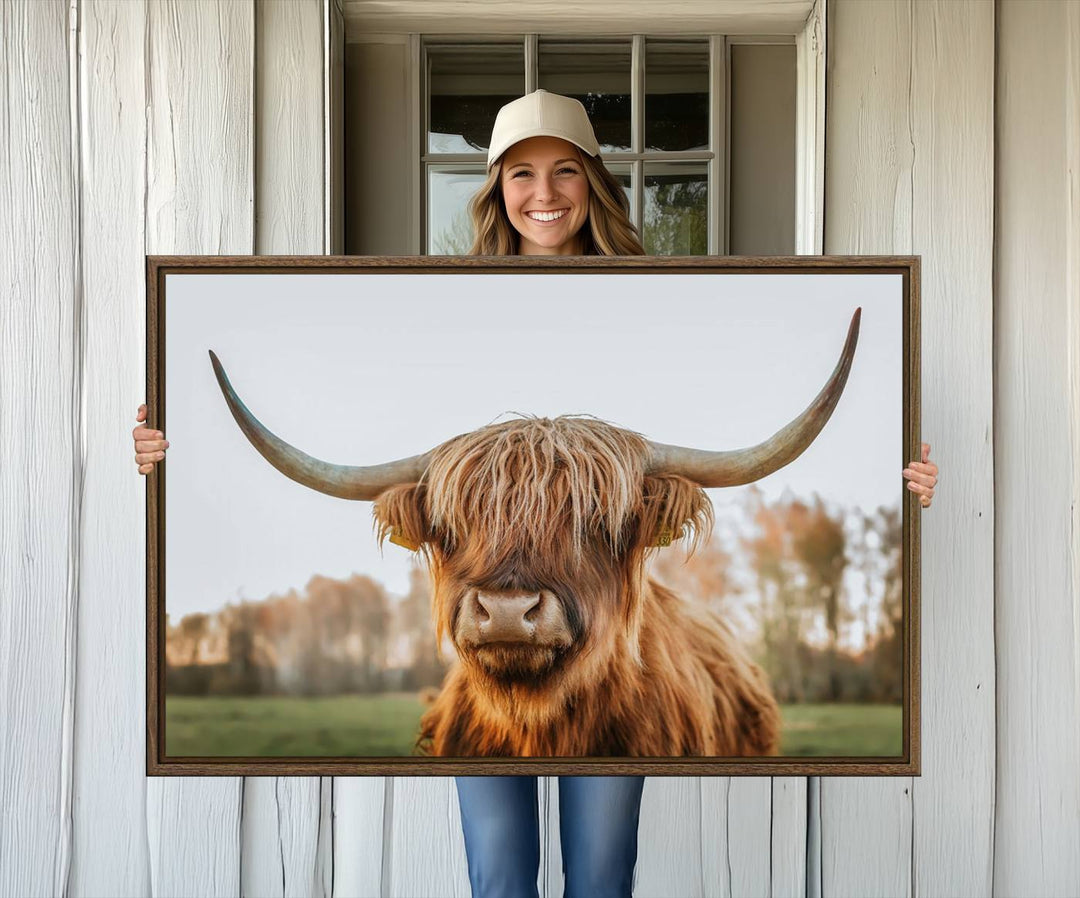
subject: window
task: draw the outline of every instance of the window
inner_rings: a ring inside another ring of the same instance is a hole
[[[422,133],[423,251],[435,254],[464,254],[471,244],[472,230],[465,205],[485,178],[487,143],[496,113],[504,103],[538,87],[580,99],[592,120],[605,164],[623,183],[631,205],[631,218],[641,231],[646,252],[659,255],[720,253],[728,251],[728,118],[731,47],[722,37],[528,37],[469,41],[425,39],[422,46]],[[794,45],[789,38],[779,38],[790,58],[790,136],[791,170],[780,175],[791,180],[790,196],[794,197]],[[786,215],[794,235],[794,205]],[[770,251],[794,251],[793,245]]]
[[[820,148],[814,151],[813,87],[821,69],[798,69],[796,36],[747,37],[723,36],[494,35],[441,37],[391,33],[356,36],[345,45],[344,174],[344,251],[356,254],[467,253],[473,236],[465,206],[486,175],[486,146],[497,111],[504,103],[538,87],[580,98],[594,124],[605,164],[622,182],[647,251],[657,254],[792,254],[796,246],[796,109],[802,95],[803,161],[800,169],[804,231],[817,227],[813,176],[819,180]],[[803,46],[801,53],[812,63],[816,57]]]

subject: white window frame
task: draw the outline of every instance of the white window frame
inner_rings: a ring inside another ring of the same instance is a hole
[[[708,155],[708,188],[710,200],[708,248],[709,254],[728,254],[728,223],[730,46],[736,43],[793,43],[796,47],[796,254],[819,254],[823,252],[824,214],[826,0],[813,0],[810,12],[798,27],[763,36],[731,33],[710,35],[710,144],[716,152],[686,154],[695,157]],[[415,161],[411,168],[410,232],[414,253],[420,254],[428,243],[425,174],[427,124],[425,39],[458,42],[524,40],[526,92],[536,89],[538,35],[561,37],[555,30],[524,33],[504,32],[494,24],[491,32],[480,35],[442,33],[434,35],[409,34],[410,62],[410,157]],[[639,172],[649,154],[620,154],[618,161],[634,161],[634,222],[640,223],[644,199]],[[632,78],[643,77],[644,34],[633,35]],[[632,139],[639,151],[643,137],[642,104],[632,101]],[[438,162],[474,161],[476,157],[439,154]],[[701,35],[667,34],[650,28],[645,34],[661,39]],[[601,31],[587,31],[582,39],[605,37]],[[371,12],[357,2],[358,13]],[[664,159],[676,159],[678,154],[665,154]],[[640,89],[631,94],[644,97]],[[731,26],[730,15],[723,24]]]

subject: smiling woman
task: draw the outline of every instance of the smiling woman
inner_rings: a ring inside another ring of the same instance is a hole
[[[474,229],[473,255],[643,255],[644,251],[636,229],[629,219],[629,204],[622,186],[601,161],[598,144],[583,105],[574,99],[538,90],[503,106],[496,119],[489,147],[487,180],[468,205]]]
[[[500,183],[507,216],[519,235],[519,252],[524,255],[581,255],[583,243],[580,231],[588,216],[589,186],[577,148],[560,138],[539,135],[517,143],[507,151],[501,165]]]

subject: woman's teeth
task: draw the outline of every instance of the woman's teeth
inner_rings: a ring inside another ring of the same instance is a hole
[[[563,216],[567,210],[558,210],[560,211],[546,212],[540,212],[534,211],[526,213],[530,218],[539,221],[553,221]]]

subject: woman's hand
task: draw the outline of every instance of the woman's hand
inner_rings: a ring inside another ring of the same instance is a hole
[[[146,474],[152,470],[156,462],[164,458],[166,449],[169,444],[162,432],[154,430],[140,424],[133,429],[132,433],[134,441],[135,459],[140,474]],[[147,416],[147,406],[143,404],[139,406],[136,417],[137,421],[144,422]]]
[[[921,447],[922,462],[911,462],[908,467],[903,470],[902,474],[908,480],[907,488],[919,495],[921,506],[925,508],[930,506],[933,498],[937,481],[938,466],[929,460],[930,445],[922,442]]]

